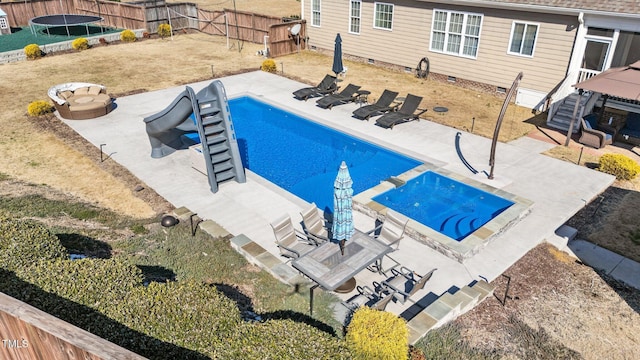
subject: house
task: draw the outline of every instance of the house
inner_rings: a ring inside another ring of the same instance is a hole
[[[11,29],[8,20],[7,14],[1,9],[0,10],[0,35],[11,34]]]
[[[549,105],[555,113],[567,95],[576,92],[572,85],[611,67],[627,65],[640,59],[640,2],[633,0],[450,0],[446,1],[410,0],[301,0],[301,17],[307,20],[308,45],[310,49],[331,51],[336,33],[340,33],[342,38],[342,50],[345,57],[370,63],[399,68],[412,73],[422,58],[429,58],[430,78],[453,82],[472,89],[501,93],[506,92],[519,72],[525,73],[515,99],[517,104],[539,110],[546,110]]]

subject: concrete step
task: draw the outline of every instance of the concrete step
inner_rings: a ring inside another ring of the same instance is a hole
[[[480,302],[486,298],[487,296],[492,295],[496,287],[490,284],[485,281],[477,281],[472,287],[473,289],[478,291],[480,292],[480,296],[478,300]]]
[[[453,315],[456,316],[461,313],[462,306],[463,300],[470,300],[467,296],[456,291],[456,294],[446,293],[437,300],[444,303],[448,306],[452,308]]]
[[[459,290],[451,296],[459,300],[460,302],[460,313],[464,313],[470,310],[477,304],[480,293],[473,289],[467,286]]]
[[[546,238],[546,241],[553,245],[558,249],[564,251],[567,247],[567,245],[570,241],[574,240],[578,233],[577,229],[571,227],[566,225],[563,225],[557,229],[554,234],[551,235]]]

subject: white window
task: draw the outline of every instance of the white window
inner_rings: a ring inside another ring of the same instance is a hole
[[[483,15],[470,13],[454,12],[442,10],[434,10],[433,15],[430,50],[436,52],[451,54],[465,57],[476,58],[478,52],[480,33]]]
[[[508,53],[510,54],[527,56],[532,57],[534,52],[535,43],[539,26],[536,24],[517,22],[513,22],[510,39],[510,43]]]
[[[386,3],[377,3],[376,1],[375,5],[374,24],[374,28],[390,30],[392,29],[392,25],[394,5]]]
[[[312,26],[320,26],[321,24],[321,0],[312,0],[311,3],[312,20],[311,23]]]
[[[5,29],[9,28],[7,21],[8,20],[4,17],[0,17],[0,28]]]
[[[350,0],[350,15],[349,20],[350,18],[349,31],[351,33],[358,34],[360,33],[361,13],[361,0]]]

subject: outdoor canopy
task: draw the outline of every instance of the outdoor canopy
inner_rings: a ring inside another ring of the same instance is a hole
[[[640,60],[634,63],[623,67],[611,68],[593,77],[574,85],[575,88],[599,93],[615,97],[639,101],[640,99]]]

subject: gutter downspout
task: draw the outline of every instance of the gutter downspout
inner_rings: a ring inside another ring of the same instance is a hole
[[[300,0],[301,6],[301,13],[300,17],[302,21],[303,20],[305,19],[304,6],[305,8],[305,2],[304,0]]]

